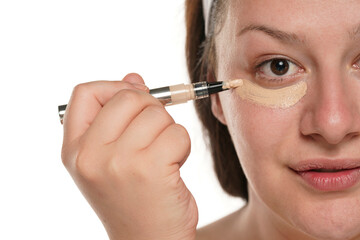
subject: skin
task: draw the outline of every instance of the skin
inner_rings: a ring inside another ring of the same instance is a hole
[[[310,187],[289,168],[292,164],[308,159],[322,158],[331,159],[360,159],[360,81],[359,65],[360,45],[360,34],[352,34],[357,31],[360,21],[360,1],[345,1],[291,0],[287,1],[277,0],[267,1],[263,0],[237,1],[232,0],[230,4],[224,25],[216,40],[218,63],[217,80],[245,78],[265,87],[282,87],[300,81],[306,81],[308,88],[307,94],[295,105],[286,109],[269,108],[241,98],[233,91],[212,97],[212,111],[218,119],[228,126],[242,166],[249,182],[249,202],[245,208],[211,225],[199,230],[198,239],[330,239],[335,240],[360,239],[360,187],[358,183],[350,189],[338,192],[321,192]],[[264,75],[255,70],[254,63],[275,56],[282,56],[295,62],[299,67],[292,77],[287,78],[282,82],[268,82]],[[240,31],[250,24],[262,25],[291,34],[296,34],[297,40],[291,40],[272,36],[261,30],[249,30],[237,36]]]
[[[308,92],[296,105],[286,109],[269,108],[241,98],[234,90],[212,97],[212,111],[229,129],[240,160],[249,183],[249,202],[244,208],[217,222],[197,231],[196,227],[198,219],[196,203],[181,179],[179,170],[190,152],[190,140],[185,128],[177,125],[159,102],[148,94],[142,78],[135,74],[128,75],[121,81],[112,82],[100,81],[82,84],[75,87],[64,118],[64,139],[62,153],[63,163],[83,194],[99,217],[108,233],[110,239],[164,239],[168,240],[221,239],[302,239],[327,239],[333,240],[360,239],[360,184],[341,192],[320,192],[311,188],[290,170],[289,166],[305,159],[316,158],[338,159],[349,158],[359,158],[360,108],[360,74],[357,66],[360,53],[359,35],[350,36],[360,23],[360,1],[316,0],[261,0],[238,1],[232,0],[222,29],[216,40],[218,63],[217,76],[218,80],[245,78],[253,81],[265,88],[283,87],[299,81],[307,81]],[[265,81],[265,73],[256,71],[253,65],[275,55],[283,56],[297,63],[296,74],[281,81]],[[249,30],[236,37],[238,32],[250,23],[264,25],[298,35],[297,41],[285,41],[258,30]]]
[[[62,151],[62,161],[77,185],[104,225],[110,239],[123,240],[142,240],[155,239],[166,240],[195,239],[198,216],[197,207],[193,197],[180,177],[180,169],[190,152],[190,141],[187,131],[181,126],[176,124],[160,102],[149,94],[142,78],[136,74],[129,74],[121,81],[99,81],[81,84],[75,87],[64,117],[64,139]]]

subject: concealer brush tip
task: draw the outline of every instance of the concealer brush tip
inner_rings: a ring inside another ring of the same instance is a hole
[[[226,89],[235,88],[239,87],[243,85],[243,79],[234,79],[236,80],[224,81],[223,85],[223,89]]]

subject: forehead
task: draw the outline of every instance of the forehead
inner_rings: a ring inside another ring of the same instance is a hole
[[[327,32],[327,33],[347,30],[349,31],[360,23],[360,0],[285,0],[229,0],[229,5],[226,23],[230,23],[238,29],[249,24],[263,24],[272,26],[285,31],[308,34],[315,29],[320,32]]]

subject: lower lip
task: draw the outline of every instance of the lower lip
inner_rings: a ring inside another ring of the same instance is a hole
[[[297,172],[304,180],[314,188],[321,191],[340,191],[345,190],[355,185],[360,179],[360,168],[353,168],[355,169],[350,169],[337,172],[323,172],[307,171]]]

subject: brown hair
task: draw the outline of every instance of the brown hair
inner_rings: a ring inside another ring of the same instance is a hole
[[[207,38],[205,35],[205,25],[203,15],[203,11],[202,0],[186,0],[185,6],[186,8],[186,56],[189,75],[192,83],[207,80],[208,73],[213,73],[216,79],[216,65],[215,42],[215,37],[218,31],[221,22],[226,11],[226,0],[214,0],[211,12]],[[248,201],[247,181],[238,158],[230,135],[226,126],[219,122],[216,117],[212,114],[211,107],[211,98],[195,101],[195,108],[203,126],[204,133],[212,154],[216,174],[221,186],[228,194],[241,197],[245,200]]]

